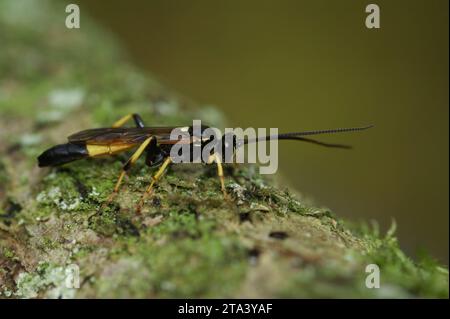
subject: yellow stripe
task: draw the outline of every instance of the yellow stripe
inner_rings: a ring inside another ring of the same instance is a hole
[[[110,147],[107,145],[103,145],[87,144],[86,146],[89,156],[98,156],[102,155],[109,154],[110,150]]]
[[[145,149],[153,138],[154,137],[149,137],[143,142],[132,156],[130,159],[130,162],[133,163],[139,158]]]
[[[133,115],[134,114],[129,114],[125,116],[120,119],[113,124],[112,127],[115,128],[123,126]]]
[[[95,144],[88,144],[87,143],[86,148],[88,152],[88,155],[92,157],[104,155],[110,155],[118,153],[134,147],[136,146],[132,144],[103,145]]]

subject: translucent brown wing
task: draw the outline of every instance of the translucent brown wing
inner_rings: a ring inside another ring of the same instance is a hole
[[[96,129],[90,129],[79,132],[72,135],[68,137],[69,142],[77,144],[98,144],[100,145],[122,143],[120,144],[137,144],[145,140],[145,138],[149,136],[146,132],[141,129],[127,128],[100,128]]]
[[[151,128],[105,128],[89,129],[70,135],[68,139],[70,143],[81,144],[96,144],[100,145],[121,144],[140,144],[147,138],[151,136],[155,136],[160,144],[172,144],[178,141],[170,141],[170,133],[174,127],[153,127]]]

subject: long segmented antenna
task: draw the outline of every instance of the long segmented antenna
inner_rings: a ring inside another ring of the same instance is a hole
[[[273,140],[277,139],[280,140],[295,140],[307,142],[327,147],[340,148],[344,148],[348,149],[352,147],[351,146],[339,144],[333,144],[321,142],[316,140],[303,137],[305,136],[340,133],[362,131],[370,128],[375,125],[370,125],[368,126],[361,127],[343,128],[320,130],[298,132],[284,133],[276,135],[271,135],[250,139],[238,140],[236,146],[239,147],[243,145],[257,142]]]

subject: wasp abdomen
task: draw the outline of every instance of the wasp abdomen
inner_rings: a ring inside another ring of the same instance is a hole
[[[39,167],[51,166],[55,166],[60,165],[77,160],[90,156],[85,145],[70,143],[57,145],[43,152],[38,158],[38,163]]]

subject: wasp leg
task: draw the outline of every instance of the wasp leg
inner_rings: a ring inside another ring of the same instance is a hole
[[[219,179],[220,179],[221,187],[222,192],[225,199],[227,199],[229,198],[226,190],[225,185],[223,169],[222,162],[220,156],[216,153],[215,153],[211,155],[210,156],[207,163],[210,164],[213,162],[215,162],[217,166],[217,171]]]
[[[167,156],[165,152],[163,152],[161,148],[157,145],[157,142],[156,137],[155,139],[151,141],[151,142],[147,148],[146,153],[146,158],[145,162],[147,166],[152,167],[156,167],[161,165]]]
[[[142,119],[138,114],[134,113],[124,116],[113,124],[112,127],[115,128],[123,126],[126,122],[132,118],[133,118],[134,121],[137,127],[141,128],[145,127],[145,125]]]
[[[167,157],[164,161],[163,163],[156,173],[152,178],[152,180],[150,184],[147,188],[141,199],[138,204],[136,210],[139,214],[144,203],[146,198],[153,192],[153,188],[154,186],[164,174],[165,170],[172,161],[171,157]]]
[[[112,193],[111,194],[108,198],[104,206],[105,206],[111,202],[119,191],[122,181],[127,172],[143,153],[146,149],[147,147],[150,143],[155,137],[151,136],[144,141],[135,152],[124,165]]]

